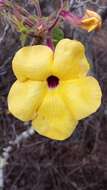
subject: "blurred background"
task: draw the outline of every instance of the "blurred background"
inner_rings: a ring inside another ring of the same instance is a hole
[[[4,167],[4,190],[107,190],[107,21],[106,16],[102,28],[98,31],[89,33],[72,27],[65,23],[63,29],[65,37],[68,37],[72,39],[77,39],[84,43],[86,49],[86,53],[91,65],[91,72],[98,80],[101,86],[103,94],[102,105],[98,111],[89,117],[79,122],[79,124],[72,136],[65,141],[59,142],[45,138],[36,133],[27,139],[22,141],[19,145],[13,147],[13,149],[8,160],[8,164]],[[15,80],[15,76],[13,74],[11,64],[12,59],[16,51],[21,47],[20,39],[20,33],[13,31],[8,22],[2,17],[0,17],[0,156],[3,152],[3,148],[8,146],[9,141],[13,141],[19,135],[30,127],[30,123],[23,123],[12,116],[9,112],[7,106],[7,97],[10,87]],[[107,6],[107,1],[105,0],[94,1],[88,0],[71,0],[71,11],[72,11],[81,16],[86,8],[89,8],[96,11],[99,11]],[[40,3],[43,15],[46,16],[58,9],[59,4],[59,0],[41,0]],[[13,0],[31,12],[34,9],[29,5],[28,0]],[[31,39],[27,39],[26,44],[30,44]]]

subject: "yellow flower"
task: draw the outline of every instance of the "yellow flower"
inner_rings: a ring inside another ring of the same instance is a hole
[[[96,29],[100,29],[102,25],[102,20],[100,15],[93,11],[87,9],[85,14],[81,21],[81,23],[80,27],[83,29],[88,30],[86,31],[90,32]]]
[[[63,140],[67,138],[72,134],[78,123],[78,121],[88,116],[93,113],[97,110],[101,103],[101,92],[100,87],[96,79],[90,76],[86,76],[89,70],[89,65],[85,56],[85,51],[84,47],[80,42],[75,40],[63,39],[58,43],[54,53],[49,47],[42,45],[30,46],[20,49],[16,54],[13,60],[13,70],[17,78],[16,82],[13,85],[9,93],[8,100],[8,104],[10,112],[16,117],[23,121],[27,121],[32,120],[32,127],[40,134],[49,138],[59,140]]]

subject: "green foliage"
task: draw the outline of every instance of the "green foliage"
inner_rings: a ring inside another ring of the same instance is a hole
[[[59,41],[64,38],[64,32],[59,28],[57,27],[53,29],[52,34],[54,45],[56,46]]]
[[[28,37],[30,32],[32,32],[32,29],[27,28],[29,27],[24,26],[23,22],[17,22],[17,26],[18,30],[20,33],[20,39],[22,47],[24,46],[26,41]]]
[[[26,34],[22,33],[20,35],[21,46],[23,47],[24,46],[28,36]]]

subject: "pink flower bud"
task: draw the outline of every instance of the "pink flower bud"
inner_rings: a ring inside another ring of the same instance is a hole
[[[72,24],[74,25],[72,26],[77,26],[81,24],[81,17],[75,15],[68,11],[62,10],[60,13],[60,14],[64,19],[65,20]]]

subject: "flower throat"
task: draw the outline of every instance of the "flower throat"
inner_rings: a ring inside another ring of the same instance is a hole
[[[54,88],[58,86],[59,82],[59,81],[58,77],[52,75],[47,78],[48,87],[50,88]]]

